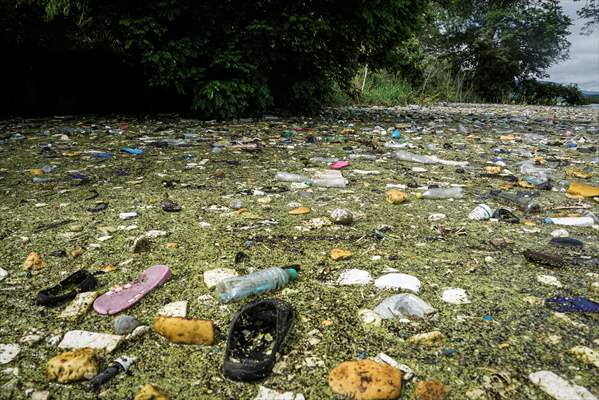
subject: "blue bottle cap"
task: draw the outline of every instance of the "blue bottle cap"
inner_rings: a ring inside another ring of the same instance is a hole
[[[292,268],[288,268],[287,270],[288,274],[289,272],[290,280],[293,281],[297,280],[298,276],[298,273],[296,269]]]

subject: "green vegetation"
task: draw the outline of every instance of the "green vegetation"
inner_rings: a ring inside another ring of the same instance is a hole
[[[375,104],[388,106],[399,105],[403,105],[413,103],[416,96],[415,90],[405,81],[396,75],[383,71],[371,75],[366,81],[363,92],[359,95],[359,101],[368,104]],[[362,80],[360,75],[353,80],[355,84]]]
[[[532,80],[521,82],[517,90],[517,97],[520,102],[537,104],[552,105],[562,103],[566,103],[570,105],[580,105],[585,104],[584,97],[581,92],[576,86],[570,85],[562,85],[551,82],[542,82]]]
[[[205,117],[228,118],[239,115],[261,114],[272,108],[283,108],[293,111],[311,112],[317,110],[327,98],[334,84],[345,87],[362,64],[380,65],[386,57],[387,51],[396,47],[417,25],[425,4],[425,0],[364,1],[357,3],[336,0],[293,2],[258,1],[254,2],[234,0],[197,2],[192,0],[108,1],[70,0],[35,0],[18,2],[17,6],[3,2],[0,11],[0,25],[8,26],[3,41],[36,47],[40,34],[49,29],[51,40],[58,44],[63,38],[69,49],[103,49],[119,56],[143,71],[147,85],[170,90],[185,98],[190,109]],[[13,32],[12,28],[23,15],[31,18],[30,23]],[[21,38],[22,29],[30,36]],[[43,41],[40,47],[49,46]]]
[[[197,117],[225,119],[285,110],[295,113],[313,113],[325,105],[359,103],[387,105],[441,101],[523,102],[555,103],[555,92],[571,104],[580,104],[579,93],[564,94],[570,90],[532,82],[545,78],[549,66],[568,57],[568,28],[571,23],[556,0],[475,1],[471,0],[368,0],[354,4],[337,0],[297,2],[245,2],[237,0],[195,2],[190,0],[110,1],[84,0],[18,0],[14,2],[0,2],[0,44],[8,50],[5,55],[17,63],[4,65],[0,75],[7,90],[0,109],[4,109],[22,98],[32,98],[25,110],[38,107],[40,97],[42,106],[63,103],[60,91],[74,79],[71,70],[80,71],[80,81],[96,81],[100,74],[111,87],[102,94],[110,105],[113,97],[134,94],[130,102],[158,103],[154,109],[166,106],[172,111],[192,111]],[[88,98],[106,85],[70,83],[80,98]],[[596,18],[596,3],[592,0],[583,9],[585,18]],[[157,99],[146,100],[145,90],[160,94]],[[114,60],[112,70],[102,65],[104,60]],[[363,89],[363,72],[366,65],[369,72]],[[89,53],[89,63],[75,63]],[[48,81],[65,82],[50,87]],[[77,99],[70,99],[66,104],[77,104]]]
[[[599,95],[592,95],[588,96],[585,96],[583,99],[584,104],[599,104]]]
[[[460,103],[465,102],[483,102],[474,93],[471,86],[466,86],[462,75],[451,75],[448,68],[431,66],[424,82],[419,85],[406,81],[398,74],[394,74],[385,70],[373,73],[368,76],[362,92],[363,74],[359,74],[352,80],[354,97],[350,97],[337,88],[332,103],[336,105],[349,105],[353,103],[372,105],[394,106],[412,104],[430,104],[434,102],[443,101]],[[532,80],[528,80],[519,83],[512,94],[501,100],[502,103],[532,104],[543,105],[579,105],[599,103],[599,96],[584,96],[577,86]]]
[[[413,103],[427,103],[435,101],[468,102],[476,101],[500,103],[514,102],[541,104],[583,104],[582,95],[577,88],[538,81],[547,76],[545,72],[551,64],[567,58],[569,43],[566,39],[571,21],[563,12],[558,1],[550,0],[535,1],[521,0],[501,2],[487,1],[456,0],[431,2],[426,12],[427,29],[420,32],[387,54],[385,69],[371,76],[358,99],[364,103],[390,105]],[[361,80],[353,85],[361,90]]]
[[[432,25],[436,28],[431,30],[422,39],[423,46],[427,47],[437,58],[448,61],[454,72],[463,74],[477,95],[485,101],[500,102],[510,97],[518,81],[547,77],[545,72],[550,65],[567,58],[569,43],[566,39],[571,21],[564,13],[556,0],[531,1],[527,0],[518,0],[497,2],[493,1],[456,0],[447,2],[441,2],[431,9]]]
[[[363,80],[363,72],[354,78],[353,85],[354,98],[356,102],[364,104],[392,106],[396,105],[417,104],[427,104],[439,101],[462,102],[470,102],[479,101],[468,87],[464,87],[463,77],[452,74],[448,66],[431,65],[426,68],[422,81],[409,81],[405,79],[398,73],[393,73],[386,70],[379,71],[368,75],[362,92],[361,87]],[[340,96],[338,104],[348,104],[348,97]]]

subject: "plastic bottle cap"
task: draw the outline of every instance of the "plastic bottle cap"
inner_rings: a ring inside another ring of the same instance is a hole
[[[298,276],[298,272],[293,268],[288,268],[287,270],[288,274],[289,272],[290,280],[294,281],[297,280]]]

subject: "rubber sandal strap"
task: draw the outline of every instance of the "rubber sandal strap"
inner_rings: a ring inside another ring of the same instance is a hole
[[[50,306],[56,305],[74,298],[78,293],[91,290],[96,287],[98,283],[97,279],[86,270],[79,270],[72,274],[56,285],[50,288],[45,289],[39,292],[36,301],[37,305]],[[75,286],[72,290],[65,292],[68,288],[74,286]]]

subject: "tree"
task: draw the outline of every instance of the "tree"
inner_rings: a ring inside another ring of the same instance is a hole
[[[34,14],[39,14],[39,9],[45,10],[47,17],[41,24],[56,24],[56,19],[71,32],[69,39],[71,48],[106,48],[132,63],[143,67],[148,85],[171,89],[188,99],[191,108],[204,116],[225,118],[239,115],[258,114],[273,107],[304,111],[314,111],[323,103],[335,82],[345,88],[361,64],[377,65],[384,60],[387,52],[407,37],[418,22],[426,0],[258,0],[254,1],[236,0],[18,0]],[[33,37],[41,30],[38,24],[30,24]]]
[[[586,102],[583,95],[576,85],[565,85],[552,82],[544,82],[532,80],[528,80],[519,82],[516,90],[517,98],[520,101],[533,104],[552,105],[563,103],[570,105],[581,105]]]
[[[567,58],[569,43],[566,39],[570,20],[563,12],[557,0],[446,0],[440,0],[433,9],[433,23],[435,27],[424,39],[424,43],[436,56],[449,60],[456,72],[461,72],[465,74],[467,81],[481,98],[490,101],[500,101],[511,95],[517,82],[546,76],[545,72],[549,66],[556,62]]]
[[[585,1],[585,5],[578,11],[578,16],[584,19],[588,19],[583,28],[583,33],[588,34],[592,34],[595,26],[599,25],[599,0],[574,0],[577,1]]]

